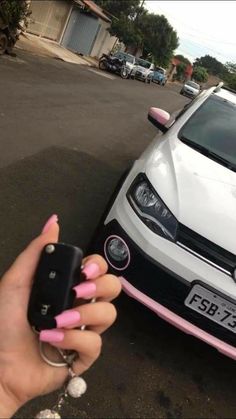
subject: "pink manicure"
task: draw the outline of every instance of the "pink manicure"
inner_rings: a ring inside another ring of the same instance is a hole
[[[80,314],[78,311],[74,310],[67,310],[60,314],[55,317],[56,323],[57,323],[57,327],[60,328],[71,326],[72,326],[79,322],[80,318]]]
[[[94,279],[99,276],[100,272],[100,270],[99,265],[98,265],[95,263],[90,263],[86,264],[82,272],[83,272],[87,279]]]
[[[47,221],[42,230],[42,234],[47,233],[49,230],[52,224],[56,223],[57,221],[58,223],[58,216],[55,214],[53,214]]]
[[[96,284],[88,281],[89,282],[84,282],[73,288],[76,294],[76,297],[79,298],[90,298],[94,297],[96,290]]]
[[[40,332],[40,338],[39,336],[40,341],[45,342],[53,343],[62,342],[64,338],[64,333],[61,331],[54,329],[50,329],[52,330],[44,330]]]

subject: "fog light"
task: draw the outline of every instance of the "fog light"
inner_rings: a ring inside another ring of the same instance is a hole
[[[130,262],[130,252],[128,247],[124,240],[118,236],[111,236],[107,238],[107,239],[104,246],[104,252],[107,260],[110,265],[117,270],[122,270],[126,269]]]

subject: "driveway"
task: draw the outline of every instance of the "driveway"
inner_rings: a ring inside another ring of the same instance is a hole
[[[178,88],[171,86],[146,85],[139,81],[125,80],[87,68],[48,58],[40,58],[19,51],[16,58],[5,56],[0,58],[0,132],[1,136],[0,175],[1,202],[0,209],[0,238],[1,242],[0,265],[2,272],[27,242],[38,233],[47,217],[55,211],[59,215],[62,241],[86,247],[107,201],[117,181],[130,162],[136,159],[156,134],[156,130],[146,119],[148,106],[158,106],[172,113],[189,101],[178,94]],[[104,346],[101,358],[85,375],[89,389],[84,397],[65,405],[64,417],[102,418],[236,418],[235,394],[236,382],[236,364],[219,354],[215,350],[175,329],[123,294],[116,303],[119,315],[116,324],[104,337]],[[56,399],[54,394],[29,403],[15,416],[20,417],[33,417],[36,412],[54,404]]]

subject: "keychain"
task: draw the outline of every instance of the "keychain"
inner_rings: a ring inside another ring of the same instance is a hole
[[[83,254],[81,250],[74,246],[61,243],[49,243],[43,249],[36,272],[28,307],[28,320],[34,331],[38,333],[42,330],[56,328],[55,316],[66,310],[72,308],[76,297],[73,288],[83,281],[81,273],[81,266]],[[78,376],[73,372],[72,365],[77,355],[74,351],[65,351],[58,349],[57,350],[61,357],[61,362],[55,362],[49,359],[45,351],[45,347],[44,343],[39,341],[39,351],[42,358],[48,365],[55,367],[68,367],[68,378],[64,388],[64,392],[59,397],[57,404],[52,409],[47,409],[40,412],[36,415],[36,419],[44,419],[48,418],[60,419],[61,417],[59,413],[68,395],[74,398],[80,398],[86,391],[87,385],[83,378]],[[81,330],[85,330],[85,326],[81,326]],[[91,302],[96,302],[94,297]]]

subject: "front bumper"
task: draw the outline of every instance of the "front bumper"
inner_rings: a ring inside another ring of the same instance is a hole
[[[131,262],[127,268],[121,271],[116,269],[110,265],[110,271],[115,274],[121,276],[123,287],[128,294],[142,303],[152,310],[158,315],[185,332],[194,336],[206,342],[217,349],[217,350],[231,358],[236,360],[235,335],[226,329],[187,307],[183,304],[194,283],[189,282],[185,280],[158,263],[140,249],[130,238],[115,219],[106,225],[101,225],[92,244],[92,251],[101,254],[106,258],[106,253],[104,247],[106,241],[109,236],[118,236],[124,240],[129,249]]]

